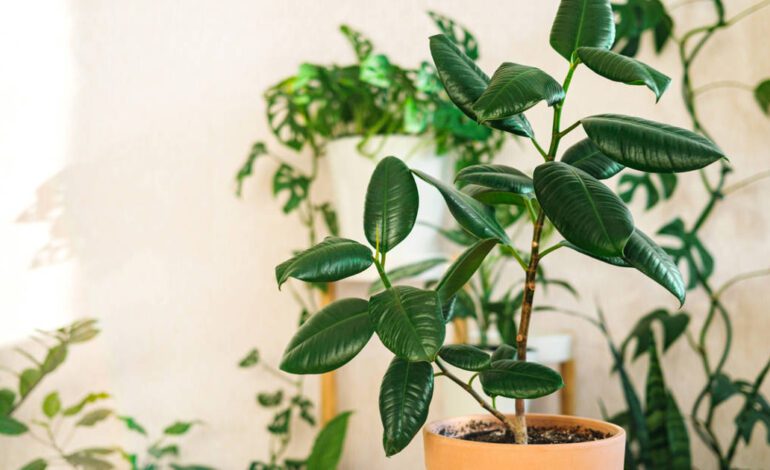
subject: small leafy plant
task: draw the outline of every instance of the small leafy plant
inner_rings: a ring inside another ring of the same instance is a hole
[[[432,396],[434,376],[446,376],[474,397],[482,407],[494,415],[520,445],[528,442],[523,400],[553,393],[564,385],[560,375],[547,367],[526,361],[527,341],[540,262],[545,256],[564,246],[608,264],[635,268],[671,292],[683,305],[686,285],[671,257],[637,227],[623,201],[601,181],[629,168],[649,173],[670,173],[697,170],[726,157],[710,140],[687,130],[636,117],[610,114],[588,116],[562,130],[561,115],[573,75],[581,65],[612,81],[648,87],[659,100],[671,79],[645,64],[611,51],[616,30],[609,0],[562,0],[551,30],[550,44],[568,63],[567,75],[561,84],[539,68],[504,62],[490,80],[447,34],[430,37],[431,52],[440,79],[454,104],[471,119],[516,135],[529,125],[522,113],[543,101],[554,109],[550,143],[546,150],[530,131],[527,135],[543,161],[531,177],[514,168],[501,165],[474,165],[457,174],[462,190],[409,168],[400,159],[390,156],[379,163],[368,184],[363,225],[370,248],[352,240],[330,237],[276,267],[279,288],[289,277],[309,282],[334,282],[376,266],[385,289],[367,299],[350,298],[334,302],[310,318],[288,344],[280,369],[296,374],[317,374],[337,369],[355,357],[374,333],[395,356],[383,378],[379,399],[386,455],[392,455],[403,449],[423,425]],[[495,247],[508,251],[518,261],[526,275],[515,347],[499,347],[493,356],[469,345],[444,345],[445,323],[452,318],[456,295]],[[438,189],[457,223],[476,240],[449,268],[433,290],[393,285],[385,272],[386,255],[408,236],[415,222],[419,200],[414,175]],[[529,254],[516,251],[490,206],[510,204],[511,199],[523,200],[528,205],[533,231]],[[451,373],[446,364],[475,372],[492,404]],[[516,399],[516,417],[511,420],[493,407],[497,395]],[[543,250],[541,238],[546,218],[565,239]],[[581,125],[588,137],[559,154],[559,141]]]

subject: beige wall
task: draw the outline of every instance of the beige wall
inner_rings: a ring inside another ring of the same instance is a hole
[[[272,168],[263,161],[240,201],[233,196],[232,177],[254,139],[268,138],[261,91],[304,61],[350,61],[348,47],[335,28],[344,21],[368,33],[380,49],[402,64],[415,64],[428,56],[426,37],[434,31],[423,11],[434,8],[461,20],[479,35],[483,67],[490,72],[503,59],[538,66],[561,78],[566,65],[546,42],[557,1],[270,1],[28,2],[5,3],[0,16],[4,65],[0,114],[0,340],[8,346],[36,327],[50,327],[80,316],[99,317],[104,331],[97,341],[77,349],[50,381],[73,399],[87,388],[113,391],[115,408],[157,428],[176,418],[200,418],[208,424],[188,439],[185,456],[226,469],[245,468],[251,458],[266,455],[265,415],[256,409],[253,396],[258,387],[270,387],[268,376],[253,376],[234,367],[246,349],[259,344],[268,360],[277,361],[296,320],[291,296],[276,291],[272,267],[305,242],[298,226],[282,215],[268,192]],[[719,260],[718,282],[741,272],[770,266],[770,216],[764,204],[770,197],[770,182],[738,192],[719,208],[703,234]],[[583,291],[583,310],[599,299],[618,338],[641,314],[659,306],[675,307],[669,296],[636,273],[614,270],[561,250],[547,259],[552,275],[573,276]],[[403,454],[386,460],[381,452],[375,393],[388,356],[375,346],[339,374],[344,407],[356,409],[344,469],[420,468],[419,440]],[[736,167],[736,178],[770,167],[767,147],[770,124],[744,91],[716,91],[702,98],[703,116]],[[582,68],[575,78],[565,112],[566,124],[586,114],[622,112],[688,126],[675,84],[657,107],[647,90],[608,83]],[[728,78],[754,83],[770,74],[765,38],[770,7],[710,45],[696,70],[697,84]],[[615,410],[621,393],[611,377],[604,343],[595,331],[575,321],[543,316],[535,321],[536,332],[565,327],[576,333],[579,414],[597,416],[599,398]],[[737,376],[753,376],[770,353],[765,330],[770,280],[742,283],[725,298],[735,314],[736,341],[729,368]],[[704,197],[695,174],[683,176],[676,199],[649,216],[634,207],[638,225],[651,232],[677,213],[690,220]],[[666,357],[666,377],[687,408],[701,379],[697,361],[682,340]],[[0,468],[16,468],[41,449],[0,438]],[[770,458],[763,431],[758,431],[751,449],[740,454],[739,466],[759,467]],[[661,57],[642,57],[676,79],[680,76],[672,47]],[[505,156],[524,169],[536,162],[532,150],[510,145]],[[687,303],[696,325],[702,321],[705,298],[694,294]],[[527,114],[542,135],[548,128],[548,113],[541,108]],[[697,4],[676,10],[682,21],[702,20]],[[704,448],[696,446],[698,468],[710,468]],[[121,439],[121,432],[114,428],[89,440]],[[735,402],[717,417],[729,428]],[[302,434],[295,456],[303,454],[311,436]],[[734,0],[727,7],[733,13],[752,2]],[[23,413],[36,414],[38,394]],[[549,302],[570,305],[567,299],[550,298]]]

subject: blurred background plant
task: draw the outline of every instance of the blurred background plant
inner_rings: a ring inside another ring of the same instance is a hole
[[[737,283],[770,274],[770,266],[736,275],[718,287],[714,287],[712,277],[716,270],[713,252],[699,235],[717,206],[729,195],[770,176],[770,169],[763,169],[728,185],[732,170],[729,163],[722,161],[716,176],[700,169],[701,181],[707,196],[695,222],[690,225],[677,216],[658,230],[658,234],[673,239],[674,244],[664,247],[685,270],[688,290],[700,292],[709,299],[708,308],[697,331],[692,331],[689,313],[656,309],[639,320],[619,346],[614,343],[603,316],[590,320],[600,329],[607,340],[625,400],[625,408],[610,418],[627,428],[628,434],[626,469],[691,468],[689,435],[670,389],[666,388],[658,351],[665,353],[678,338],[685,337],[703,366],[703,384],[687,417],[696,435],[712,453],[720,469],[731,469],[741,442],[748,444],[757,425],[763,423],[770,437],[770,406],[760,390],[770,366],[770,357],[752,380],[734,378],[725,370],[732,345],[732,314],[722,296]],[[681,95],[694,130],[718,143],[719,135],[708,131],[699,110],[697,100],[704,92],[733,89],[750,92],[765,115],[770,115],[770,77],[753,86],[731,78],[696,86],[693,74],[694,65],[704,49],[717,34],[770,5],[770,1],[762,0],[729,17],[722,0],[710,0],[702,7],[712,9],[713,21],[679,33],[674,18],[675,8],[691,2],[680,2],[667,7],[659,0],[630,0],[614,5],[617,21],[616,51],[632,57],[639,52],[645,33],[651,33],[656,54],[670,44],[677,48],[682,72]],[[677,175],[660,174],[657,182],[647,175],[625,174],[620,178],[618,193],[628,203],[638,194],[644,195],[647,211],[659,206],[672,196],[677,186]],[[743,399],[726,442],[720,441],[724,425],[714,420],[717,409],[731,399],[739,397]],[[629,364],[646,355],[649,361],[644,404],[630,377]],[[716,319],[722,322],[724,337],[715,336],[713,328]],[[662,342],[655,339],[656,324],[662,329]],[[713,339],[718,345],[715,352],[708,347]],[[632,355],[627,354],[632,344],[636,345]]]
[[[28,438],[47,448],[46,454],[27,463],[21,470],[44,470],[48,468],[69,468],[89,470],[107,470],[113,468],[117,459],[126,461],[132,470],[160,470],[166,468],[177,470],[211,470],[211,467],[200,465],[185,465],[177,462],[181,452],[178,440],[200,421],[178,421],[166,427],[157,439],[151,439],[143,426],[132,417],[121,415],[111,408],[100,406],[112,397],[107,392],[88,392],[79,400],[68,405],[63,402],[60,392],[55,390],[46,393],[40,403],[41,416],[33,419],[23,419],[18,416],[19,409],[28,402],[33,391],[41,387],[44,380],[64,363],[72,346],[90,341],[98,335],[99,331],[94,319],[84,319],[53,331],[40,331],[29,339],[45,352],[39,355],[21,347],[14,349],[32,364],[19,373],[10,368],[2,367],[2,371],[18,379],[17,388],[0,387],[0,435],[9,438]],[[103,423],[109,419],[116,419],[123,423],[127,429],[144,437],[148,446],[140,451],[130,451],[121,445],[111,444],[73,448],[71,441],[83,433]]]

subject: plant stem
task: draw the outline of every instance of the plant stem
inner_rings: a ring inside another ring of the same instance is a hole
[[[541,253],[540,254],[540,259],[544,258],[544,257],[550,253],[559,249],[565,246],[563,242],[559,242],[546,249]]]
[[[718,81],[709,83],[698,87],[693,90],[693,95],[699,95],[706,92],[722,88],[729,88],[740,89],[749,91],[753,91],[753,87],[750,85],[741,82],[729,80],[725,80],[723,81]]]
[[[515,436],[514,424],[510,420],[509,418],[500,412],[494,407],[484,400],[471,386],[452,374],[437,358],[435,362],[442,374],[454,382],[474,398],[478,403],[482,407],[498,419],[504,426],[507,432]]]
[[[386,273],[385,272],[383,267],[380,261],[375,257],[373,261],[377,269],[379,275],[386,289],[390,289],[392,286]]]
[[[770,169],[760,172],[755,174],[742,180],[727,187],[722,191],[723,195],[727,195],[750,185],[761,180],[766,178],[770,178]]]

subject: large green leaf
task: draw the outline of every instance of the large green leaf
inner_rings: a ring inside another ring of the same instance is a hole
[[[488,87],[476,101],[472,108],[480,122],[509,118],[523,112],[544,100],[550,106],[560,102],[564,99],[564,91],[559,83],[549,75],[538,68],[506,62],[501,65],[494,73]]]
[[[330,304],[310,317],[299,329],[289,343],[281,361],[281,369],[287,372],[298,374],[315,374],[327,372],[339,368],[355,357],[368,342],[374,331],[368,312],[368,301],[361,299],[350,298],[337,301]]]
[[[380,414],[383,427],[383,446],[387,456],[391,456],[399,452],[409,444],[426,420],[433,392],[433,370],[430,364],[426,362],[411,362],[398,358],[394,358],[387,370],[380,388],[379,402]]]
[[[594,254],[589,251],[583,249],[565,240],[564,244],[565,246],[585,255],[608,264],[619,267],[628,268],[632,266],[621,256],[601,256]]]
[[[418,276],[448,261],[444,258],[430,258],[430,259],[419,261],[398,267],[387,272],[387,277],[391,283],[401,280]],[[369,294],[381,291],[384,287],[382,280],[378,280],[373,283],[369,290]]]
[[[489,354],[482,350],[474,346],[465,344],[456,344],[452,345],[446,345],[441,348],[439,352],[439,356],[448,363],[463,370],[474,371],[480,371],[490,366],[491,362],[491,358]]]
[[[674,260],[659,246],[639,229],[635,229],[628,241],[623,251],[624,259],[635,268],[671,292],[680,301],[680,306],[684,304],[686,295],[685,284]]]
[[[478,185],[497,190],[509,192],[517,194],[528,194],[534,191],[532,179],[521,171],[509,166],[497,164],[480,164],[467,167],[458,172],[456,176],[456,181]]]
[[[571,243],[598,256],[618,256],[623,254],[623,250],[634,229],[632,216],[618,196],[599,181],[585,172],[562,162],[548,162],[538,166],[534,173],[535,190],[540,205],[559,232]]]
[[[501,344],[496,348],[491,357],[491,360],[493,363],[498,361],[505,360],[514,360],[517,356],[517,352],[516,348],[508,344]]]
[[[478,118],[472,108],[473,104],[482,95],[489,83],[489,77],[476,65],[474,61],[456,46],[452,40],[443,34],[430,37],[430,49],[439,76],[452,102],[470,118],[477,122]],[[492,127],[521,136],[530,137],[534,136],[531,126],[523,114],[499,121],[494,121],[487,123]]]
[[[588,139],[583,139],[567,149],[561,159],[561,161],[584,171],[597,179],[608,179],[624,169],[624,166],[616,162],[605,155]]]
[[[369,303],[369,313],[376,332],[384,345],[399,357],[412,361],[433,361],[445,338],[445,327],[437,293],[408,286],[396,286],[372,297]]]
[[[754,91],[755,98],[761,109],[766,115],[770,116],[770,79],[767,79],[758,84]]]
[[[416,183],[408,167],[399,159],[391,156],[385,158],[379,162],[371,177],[366,194],[364,216],[364,229],[368,242],[374,247],[378,245],[380,252],[386,253],[406,238],[412,229],[416,220],[419,203]]]
[[[598,47],[609,49],[614,42],[615,32],[614,18],[610,0],[561,0],[550,34],[550,44],[559,54],[571,62],[573,53],[580,47]]]
[[[631,85],[645,85],[655,94],[657,102],[670,84],[671,79],[653,68],[637,60],[616,53],[603,48],[591,47],[582,47],[577,49],[577,55],[586,66],[598,74],[610,80]]]
[[[482,203],[488,205],[513,205],[521,207],[526,207],[526,201],[530,198],[531,194],[521,195],[505,191],[497,190],[484,186],[473,184],[469,184],[462,187],[461,191]]]
[[[276,276],[279,287],[290,277],[310,282],[331,282],[346,278],[359,273],[368,268],[373,262],[371,250],[367,247],[352,240],[335,237],[327,237],[324,241],[300,253],[276,267]]]
[[[10,416],[0,416],[0,435],[19,435],[25,433],[28,429],[27,425],[17,420]]]
[[[725,157],[722,151],[708,139],[688,130],[635,117],[611,114],[605,114],[583,118],[581,122],[589,138],[606,156],[628,167],[643,171],[654,172],[681,172],[699,169]]]
[[[333,470],[337,468],[341,457],[347,431],[348,423],[351,412],[344,412],[339,414],[325,425],[323,429],[319,432],[315,439],[311,453],[307,460],[306,466],[306,470]]]
[[[540,364],[507,359],[492,362],[492,368],[482,371],[479,376],[485,393],[491,396],[501,396],[509,398],[537,398],[548,395],[560,389],[564,386],[562,378],[556,371]]]
[[[443,305],[459,290],[469,281],[493,247],[497,245],[497,239],[488,239],[479,241],[462,253],[452,265],[447,270],[436,287],[440,304]]]
[[[412,170],[419,178],[432,185],[441,193],[451,213],[459,224],[467,231],[481,239],[495,238],[503,243],[510,244],[510,239],[494,216],[493,211],[487,206],[474,199],[470,196],[459,191],[453,187],[417,170]]]

